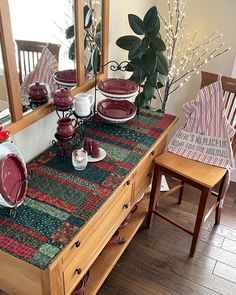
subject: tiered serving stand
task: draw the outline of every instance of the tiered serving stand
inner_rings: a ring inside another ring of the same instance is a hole
[[[134,118],[137,112],[137,108],[134,103],[128,100],[136,95],[139,91],[138,85],[134,82],[130,80],[123,79],[117,78],[108,78],[103,80],[96,82],[95,93],[95,102],[96,100],[96,92],[98,89],[100,93],[106,97],[106,98],[101,101],[97,104],[97,109],[96,111],[101,118],[105,121],[112,124],[117,124],[124,123]],[[126,61],[124,61],[120,64],[115,61],[110,61],[102,67],[108,66],[110,63],[110,69],[113,71],[125,71]]]
[[[72,116],[74,116],[77,122],[74,134],[70,137],[68,138],[64,138],[59,135],[59,134],[55,133],[54,136],[57,140],[52,140],[52,144],[57,147],[57,154],[63,159],[66,157],[71,157],[72,152],[76,147],[80,146],[84,138],[85,133],[85,129],[84,124],[91,116],[92,114],[91,112],[89,116],[82,117],[78,116],[73,109],[73,104],[71,107],[65,108],[61,108],[55,105],[54,104],[54,108],[58,116],[58,118],[68,118]]]

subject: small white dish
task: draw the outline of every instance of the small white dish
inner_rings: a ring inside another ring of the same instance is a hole
[[[106,156],[106,151],[104,149],[100,148],[99,147],[100,151],[100,157],[98,158],[93,158],[90,156],[88,156],[88,162],[97,162],[103,160]]]

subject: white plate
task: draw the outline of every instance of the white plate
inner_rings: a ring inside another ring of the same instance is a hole
[[[136,113],[129,117],[124,119],[116,119],[107,117],[103,115],[98,111],[97,111],[99,116],[105,120],[111,123],[119,124],[120,123],[124,123],[130,120],[135,117]]]
[[[136,92],[129,94],[121,95],[117,94],[113,94],[104,92],[98,88],[101,94],[102,94],[107,97],[111,98],[122,99],[130,98],[136,95],[137,95],[138,91],[138,89]]]
[[[98,158],[93,158],[90,156],[88,156],[88,162],[97,162],[103,160],[106,156],[106,151],[104,149],[100,148],[100,157]]]

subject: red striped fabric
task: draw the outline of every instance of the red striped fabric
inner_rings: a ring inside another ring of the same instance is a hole
[[[51,92],[51,94],[55,92],[58,88],[58,87],[53,78],[53,74],[57,72],[58,70],[58,62],[54,55],[52,53],[48,48],[49,47],[44,47],[44,48],[40,57],[33,71],[30,72],[25,78],[21,86],[21,92],[24,93],[26,88],[27,90],[29,86],[29,85],[37,81],[46,83],[49,87]]]
[[[197,160],[205,163],[230,169],[234,166],[233,154],[231,144],[235,131],[235,129],[230,124],[226,116],[224,106],[222,84],[219,78],[218,81],[211,84],[201,89],[198,94],[196,100],[185,103],[183,108],[186,119],[185,125],[177,131],[175,135],[169,143],[167,149],[172,152],[191,159]]]

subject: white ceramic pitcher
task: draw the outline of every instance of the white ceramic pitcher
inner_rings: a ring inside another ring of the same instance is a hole
[[[92,94],[84,93],[80,93],[75,96],[75,113],[80,117],[82,117],[89,116],[91,112],[92,107],[94,103],[94,97]]]

